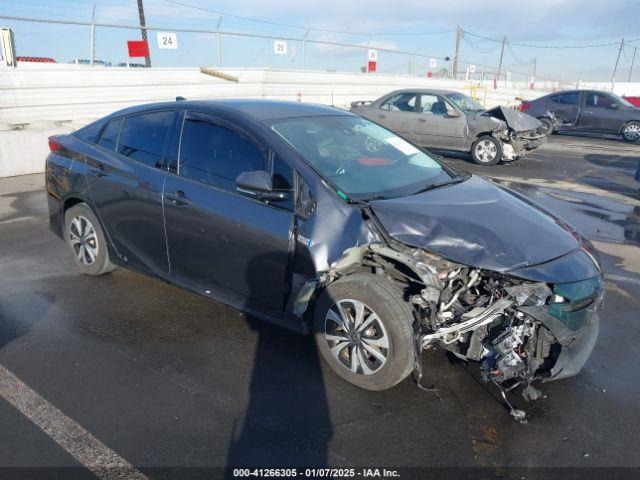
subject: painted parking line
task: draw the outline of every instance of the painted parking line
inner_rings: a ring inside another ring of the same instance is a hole
[[[618,275],[612,274],[605,274],[605,278],[609,280],[626,283],[632,283],[630,284],[640,285],[640,279],[636,278]]]
[[[37,393],[8,370],[0,364],[0,395],[43,431],[75,459],[99,478],[106,480],[127,479],[142,480],[148,478],[95,437],[75,421],[67,416]]]

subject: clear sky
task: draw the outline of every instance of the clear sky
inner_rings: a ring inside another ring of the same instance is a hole
[[[505,51],[503,65],[506,70],[533,73],[533,58],[537,59],[537,74],[562,80],[610,80],[621,38],[627,38],[616,77],[619,82],[627,79],[635,46],[640,47],[640,10],[638,0],[537,0],[533,1],[461,0],[314,0],[144,0],[148,26],[171,28],[215,29],[219,16],[210,9],[224,13],[220,29],[295,38],[303,37],[306,28],[312,29],[306,38],[399,49],[438,57],[453,56],[457,24],[467,32],[461,44],[460,59],[477,65],[485,64],[495,67],[498,63],[501,44],[480,37],[499,39],[506,35],[509,44]],[[14,28],[18,55],[47,56],[63,61],[89,57],[89,28],[82,26],[51,25],[0,19],[0,25]],[[301,42],[288,42],[287,56],[274,55],[273,40],[222,36],[222,61],[224,66],[248,67],[301,68]],[[151,32],[152,63],[158,66],[217,65],[216,36],[204,33],[178,33],[178,50],[157,50],[156,33]],[[91,19],[93,0],[0,0],[0,15],[87,21]],[[306,44],[306,68],[357,71],[366,61],[364,50]],[[98,27],[96,35],[96,58],[116,63],[127,60],[126,40],[139,39],[139,31]],[[96,0],[96,22],[137,25],[137,0]],[[378,62],[379,71],[408,73],[411,57],[380,52]],[[640,54],[637,54],[632,80],[640,81]],[[415,71],[420,74],[427,70],[427,59],[418,59]],[[610,44],[591,48],[554,48],[568,46],[585,46]],[[265,23],[238,18],[231,15],[269,22]],[[437,67],[447,67],[442,60]]]

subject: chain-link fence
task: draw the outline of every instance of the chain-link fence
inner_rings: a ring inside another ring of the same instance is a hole
[[[366,72],[463,79],[475,84],[497,88],[504,86],[519,88],[559,88],[564,86],[552,78],[533,77],[532,73],[502,70],[499,75],[495,66],[473,64],[460,59],[454,68],[452,59],[417,50],[405,51],[389,46],[389,42],[373,38],[359,43],[349,43],[324,35],[310,35],[308,31],[299,36],[250,33],[221,28],[218,21],[218,28],[199,29],[146,26],[151,66],[168,67],[204,67],[261,68],[296,70],[313,70],[337,72]],[[129,57],[127,41],[140,39],[141,31],[139,26],[69,20],[51,20],[12,16],[0,16],[0,26],[14,30],[16,54],[19,61],[35,60],[92,65],[98,67],[145,67],[145,58]]]

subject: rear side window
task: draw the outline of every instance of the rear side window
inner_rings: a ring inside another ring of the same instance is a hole
[[[234,131],[206,120],[198,118],[187,118],[184,125],[180,150],[179,175],[230,191],[236,191],[236,179],[242,172],[258,170],[269,170],[267,151],[260,148],[252,141],[244,136]]]
[[[95,122],[91,123],[73,133],[74,135],[86,141],[93,143],[97,143],[97,138],[101,130],[104,125],[104,120],[102,119]]]
[[[152,167],[160,168],[162,165],[162,157],[164,146],[168,131],[174,117],[174,111],[162,111],[130,116],[125,118],[121,131],[117,147],[117,152],[128,157]]]
[[[579,98],[579,92],[572,92],[570,93],[564,93],[556,95],[552,99],[554,103],[564,104],[571,105],[577,105]]]
[[[381,109],[390,111],[394,111],[415,112],[416,103],[416,99],[417,95],[415,93],[405,92],[393,96],[385,101],[380,107]]]
[[[107,149],[112,151],[116,151],[119,136],[123,120],[121,116],[120,118],[115,118],[109,121],[102,134],[98,143],[101,146]]]

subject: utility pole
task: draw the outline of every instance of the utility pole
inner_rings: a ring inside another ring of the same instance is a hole
[[[535,87],[535,82],[537,66],[537,58],[534,58],[533,61],[533,71],[531,85],[530,84],[531,89],[534,89]]]
[[[144,11],[143,4],[143,0],[137,0],[138,11],[141,30],[142,40],[146,42],[148,47],[148,41]],[[145,63],[147,68],[151,67],[150,53],[145,58]]]
[[[617,57],[613,72],[611,83],[612,85],[612,91],[615,83],[615,77],[617,69],[617,68],[621,54],[624,47],[624,38],[622,38]]]
[[[455,79],[457,75],[458,66],[459,58],[459,52],[461,40],[463,33],[463,31],[459,24],[458,26],[457,24],[456,37],[455,54],[454,54],[452,74],[453,78]]]
[[[305,71],[306,67],[306,39],[311,29],[307,29],[302,39],[302,70]]]
[[[503,38],[500,56],[498,68],[496,78],[496,83],[499,82],[502,67],[504,50],[506,42],[506,36],[503,37]]]
[[[92,68],[94,64],[95,46],[95,15],[96,5],[95,0],[93,4],[91,23],[90,47],[90,65]]]
[[[635,58],[637,50],[637,47],[634,47],[634,51],[630,68],[629,73],[628,82],[631,82],[632,71],[633,69]]]

